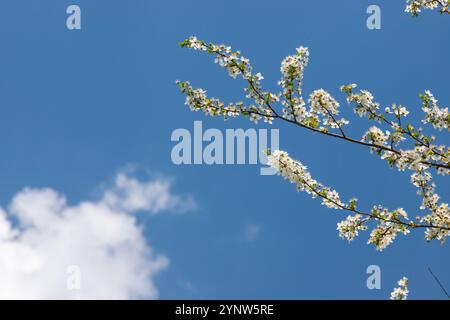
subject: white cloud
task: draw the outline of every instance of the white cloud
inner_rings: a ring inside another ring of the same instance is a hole
[[[132,178],[123,173],[119,173],[116,177],[114,187],[106,191],[103,198],[103,202],[112,208],[128,211],[146,211],[154,214],[167,209],[183,212],[190,211],[195,209],[195,203],[191,197],[181,197],[170,194],[170,190],[171,184],[169,180],[157,180],[144,184],[134,178]]]
[[[261,226],[256,224],[247,224],[245,228],[244,235],[246,241],[252,242],[257,240],[260,234],[261,230]]]
[[[184,199],[173,195],[170,191],[170,183],[163,180],[155,180],[143,183],[120,172],[115,181],[115,185],[104,192],[104,196],[98,201],[84,201],[72,206],[68,204],[65,197],[52,189],[36,189],[26,188],[15,196],[11,202],[8,212],[0,207],[0,299],[69,299],[73,298],[92,299],[102,299],[157,298],[158,292],[154,282],[154,276],[168,265],[168,260],[165,256],[155,255],[152,249],[146,242],[142,230],[131,213],[135,211],[147,211],[154,214],[166,209],[183,208],[191,208],[194,204],[190,198]],[[69,290],[73,275],[73,266],[79,267],[81,284],[80,290]]]

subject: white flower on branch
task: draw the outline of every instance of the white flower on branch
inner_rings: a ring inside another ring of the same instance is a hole
[[[315,116],[317,122],[334,129],[337,129],[349,123],[347,120],[343,119],[335,120],[335,116],[339,114],[339,104],[329,93],[322,89],[318,89],[311,93],[308,101],[310,105],[310,112],[311,116]],[[324,119],[320,119],[317,115],[321,115],[325,117]]]
[[[439,8],[440,13],[450,13],[449,7],[450,5],[450,1],[448,0],[407,0],[407,5],[405,11],[406,12],[411,13],[412,16],[416,16],[423,10],[421,9],[433,10]]]
[[[427,228],[425,232],[425,239],[429,241],[436,239],[442,242],[450,235],[450,209],[447,203],[439,203],[440,197],[435,191],[435,185],[431,181],[432,178],[430,173],[420,169],[419,171],[411,175],[411,183],[418,188],[418,194],[423,197],[420,209],[429,211],[429,214],[418,218],[419,222],[424,222],[431,226],[435,226],[435,228]]]
[[[285,96],[295,93],[301,94],[301,89],[303,77],[304,70],[307,65],[309,61],[309,53],[308,48],[302,47],[296,48],[296,54],[288,56],[282,61],[280,69],[283,78],[279,81],[279,85],[283,87]]]
[[[366,226],[362,216],[358,214],[357,214],[353,216],[349,215],[346,219],[342,221],[337,224],[337,229],[339,232],[339,236],[340,238],[348,240],[350,242],[356,237],[359,235],[359,231],[365,231],[367,230],[367,226]]]
[[[373,143],[374,145],[381,146],[385,145],[388,140],[390,137],[390,132],[388,131],[384,132],[376,126],[373,126],[369,128],[369,130],[364,134],[363,138],[363,141],[367,141]],[[372,149],[376,149],[374,146]]]
[[[433,127],[439,130],[445,129],[449,129],[450,123],[450,116],[448,108],[440,108],[437,104],[437,100],[428,89],[425,94],[421,95],[422,103],[422,108],[426,115],[425,120],[424,118],[423,123],[432,123]]]
[[[347,98],[348,103],[354,102],[358,105],[354,109],[355,113],[362,117],[366,116],[372,112],[376,112],[380,107],[379,103],[375,102],[372,93],[366,90],[362,90],[358,93],[350,93]],[[341,90],[344,91],[346,87],[341,87]],[[356,85],[353,86],[356,87]]]
[[[393,300],[407,300],[408,294],[409,294],[408,283],[408,278],[404,277],[398,281],[398,287],[394,288],[392,292],[391,293],[390,299]]]
[[[288,154],[283,151],[277,150],[268,155],[268,164],[274,168],[281,176],[295,184],[298,191],[304,191],[309,194],[314,198],[318,197],[322,197],[323,201],[322,203],[329,208],[340,209],[345,205],[340,201],[339,195],[336,191],[324,186],[312,178],[306,166],[297,161],[290,158]]]

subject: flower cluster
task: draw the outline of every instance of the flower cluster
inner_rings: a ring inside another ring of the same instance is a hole
[[[418,218],[423,224],[423,221],[434,228],[428,227],[425,232],[425,239],[429,241],[436,239],[442,242],[450,235],[450,209],[448,203],[439,203],[440,197],[435,191],[435,185],[432,181],[432,176],[427,170],[418,170],[417,172],[411,175],[411,183],[418,188],[418,194],[422,196],[422,202],[420,209],[429,211],[429,214]]]
[[[335,116],[339,114],[339,104],[329,93],[322,89],[313,91],[311,94],[308,101],[310,105],[310,115],[317,123],[321,123],[325,126],[330,128],[337,129],[349,123],[350,122],[342,118],[340,119],[336,119]],[[321,120],[319,115],[325,116]]]
[[[283,117],[291,121],[304,122],[311,117],[305,106],[305,102],[302,96],[301,97],[302,91],[303,77],[304,71],[309,61],[309,52],[307,48],[303,47],[296,48],[296,54],[288,56],[282,61],[280,69],[282,76],[278,84],[283,90],[277,95],[281,98],[280,100],[283,107],[282,110]]]
[[[361,117],[369,116],[369,119],[377,118],[374,115],[380,107],[380,103],[374,102],[374,97],[370,92],[366,90],[362,90],[358,93],[353,93],[353,89],[358,85],[355,84],[351,84],[347,85],[341,86],[341,91],[348,94],[347,99],[348,104],[353,102],[357,104],[353,111]]]
[[[438,173],[444,175],[450,173],[450,149],[444,145],[433,144],[437,137],[424,135],[422,127],[417,129],[410,124],[404,125],[405,119],[409,113],[406,107],[394,104],[390,107],[384,107],[384,113],[380,111],[380,104],[374,101],[373,95],[368,90],[362,90],[358,93],[354,93],[355,84],[340,87],[342,92],[347,93],[347,101],[350,103],[355,103],[354,112],[360,116],[376,121],[387,126],[390,130],[383,130],[376,126],[372,126],[365,134],[362,140],[368,143],[372,151],[374,151],[391,166],[403,171],[404,169],[416,170],[433,167],[437,169]],[[448,128],[449,117],[448,108],[438,108],[436,100],[428,90],[426,94],[421,96],[423,103],[423,109],[426,114],[424,122],[431,122],[436,129]],[[410,148],[405,148],[399,149],[395,148],[408,139],[415,144]]]
[[[206,91],[202,89],[195,89],[191,86],[189,82],[181,82],[177,81],[177,83],[182,91],[182,92],[186,94],[186,99],[185,104],[189,106],[191,110],[196,111],[202,110],[206,115],[216,116],[221,115],[226,119],[229,117],[235,117],[239,115],[245,107],[242,102],[233,103],[226,105],[218,99],[214,98],[208,98],[206,95]]]
[[[282,77],[278,84],[283,88],[283,94],[287,99],[295,93],[301,95],[302,91],[302,87],[303,77],[304,70],[308,64],[309,60],[309,53],[308,48],[302,47],[296,48],[296,54],[287,56],[282,62],[280,69]]]
[[[349,242],[353,241],[355,237],[359,236],[359,231],[365,231],[367,230],[367,226],[365,225],[365,221],[361,215],[359,214],[355,214],[357,215],[349,215],[346,219],[342,221],[337,224],[337,229],[339,232],[339,236],[340,238],[348,240]]]
[[[408,283],[408,278],[404,277],[398,281],[398,285],[399,287],[394,288],[392,292],[391,293],[390,299],[393,300],[407,300],[408,294],[409,294]]]
[[[253,73],[253,69],[249,60],[241,55],[240,51],[233,51],[231,47],[222,44],[218,45],[211,43],[207,44],[205,41],[197,39],[194,35],[178,44],[184,48],[188,48],[204,52],[215,55],[214,61],[220,66],[226,69],[231,77],[235,78],[240,75],[248,83],[248,87],[244,89],[246,93],[246,97],[255,101],[255,105],[246,108],[240,103],[238,109],[234,110],[231,105],[232,113],[236,112],[250,118],[250,120],[256,123],[262,118],[266,122],[271,123],[273,119],[274,113],[269,106],[270,104],[278,101],[279,97],[269,92],[261,92],[261,81],[265,78],[259,73]],[[178,82],[178,84],[184,84],[184,87],[180,87],[183,93],[189,93],[184,88],[190,85],[186,82]],[[221,115],[224,113],[214,113],[206,112],[212,115]],[[192,108],[191,104],[188,105]]]
[[[221,66],[227,69],[230,76],[234,78],[241,74],[245,78],[252,78],[252,69],[248,59],[241,56],[239,51],[233,52],[231,47],[223,45],[207,44],[205,41],[197,39],[194,35],[187,39],[180,43],[181,47],[191,48],[192,49],[216,54],[215,62]],[[259,73],[255,78],[263,79]]]
[[[437,104],[437,100],[428,89],[424,94],[420,96],[422,100],[422,108],[426,115],[422,123],[432,123],[433,127],[439,130],[445,129],[449,129],[450,125],[450,116],[448,108],[440,108]]]
[[[326,91],[322,89],[315,90],[310,94],[308,102],[310,107],[307,110],[302,94],[302,87],[304,70],[308,64],[309,60],[309,52],[307,48],[301,47],[296,49],[296,54],[287,56],[282,62],[280,70],[283,78],[277,83],[283,88],[282,92],[278,95],[281,99],[283,118],[306,127],[317,129],[323,132],[327,132],[331,129],[340,129],[342,133],[341,127],[349,123],[346,119],[336,119],[335,116],[339,114],[339,103]]]
[[[417,16],[422,10],[422,9],[426,9],[433,10],[439,8],[441,13],[450,13],[450,9],[449,8],[450,4],[450,0],[407,0],[407,5],[405,11],[409,13],[413,16]]]
[[[376,250],[381,251],[383,250],[393,242],[399,233],[403,233],[405,235],[410,232],[411,225],[405,222],[409,219],[406,212],[403,208],[399,208],[393,211],[389,211],[389,210],[381,206],[373,206],[371,213],[373,217],[380,222],[377,227],[373,229],[368,240],[368,244],[375,244]]]
[[[404,171],[407,167],[411,170],[416,170],[425,169],[431,167],[426,163],[431,163],[431,161],[436,160],[442,161],[442,166],[437,169],[438,174],[445,175],[449,174],[450,172],[445,166],[448,166],[449,161],[447,153],[448,148],[444,146],[416,146],[412,149],[406,150],[401,150],[397,152],[390,151],[386,151],[382,154],[381,159],[385,160],[392,166],[396,166],[400,171]]]
[[[393,103],[392,108],[386,107],[385,109],[385,113],[394,115],[398,118],[405,117],[409,114],[409,111],[403,106],[397,106],[395,103],[394,105]]]
[[[363,141],[367,141],[375,145],[376,146],[384,146],[390,137],[390,132],[388,131],[384,132],[376,126],[373,126],[369,128],[369,130],[364,134],[363,139]],[[376,147],[372,147],[372,149],[376,149]]]
[[[304,191],[309,194],[314,198],[318,197],[322,198],[322,204],[329,208],[338,209],[342,209],[345,205],[340,199],[338,192],[321,184],[312,178],[306,166],[293,159],[284,151],[277,150],[268,154],[268,164],[276,170],[283,177],[296,185],[298,191]]]

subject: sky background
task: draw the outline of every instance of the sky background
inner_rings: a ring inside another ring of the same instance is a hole
[[[386,299],[402,275],[410,279],[411,299],[439,299],[445,297],[426,269],[430,267],[450,289],[450,248],[437,242],[425,243],[422,231],[403,236],[381,253],[366,244],[367,233],[350,244],[338,238],[335,224],[347,215],[325,208],[277,176],[260,176],[258,165],[174,165],[171,160],[171,132],[178,128],[193,129],[193,121],[202,119],[204,128],[251,128],[253,123],[241,119],[226,121],[190,112],[184,105],[184,97],[178,92],[175,80],[190,80],[193,85],[207,89],[209,94],[230,101],[242,100],[243,81],[232,79],[206,55],[179,48],[177,43],[190,35],[239,49],[265,77],[263,85],[276,91],[281,60],[301,45],[310,48],[310,64],[305,72],[304,93],[323,87],[341,102],[344,117],[351,120],[353,134],[360,137],[371,123],[354,116],[339,89],[340,85],[355,82],[362,88],[369,89],[383,106],[398,102],[408,107],[412,123],[418,124],[422,116],[418,94],[430,88],[443,107],[450,105],[450,93],[448,89],[450,17],[427,11],[416,19],[404,13],[405,1],[380,0],[306,1],[165,1],[47,0],[43,1],[3,0],[0,5],[0,148],[0,206],[7,207],[12,197],[26,186],[37,188],[51,187],[66,195],[70,204],[97,197],[102,185],[111,181],[118,170],[134,165],[140,177],[168,177],[173,180],[173,192],[193,197],[197,205],[193,212],[152,215],[139,212],[135,214],[149,244],[155,252],[167,256],[171,264],[154,279],[161,299]],[[340,142],[276,122],[272,128],[280,128],[280,147],[308,166],[315,178],[339,191],[344,200],[356,195],[364,209],[379,203],[391,208],[404,207],[413,217],[421,201],[407,174],[391,169],[365,148]],[[82,12],[82,30],[69,31],[66,27],[66,7],[71,4],[80,5]],[[367,290],[366,267],[379,264],[382,274],[382,290]],[[382,30],[368,30],[366,8],[371,4],[380,5],[382,14]],[[438,190],[444,201],[448,201],[449,182],[437,177]],[[447,133],[441,136],[441,143],[450,143]]]

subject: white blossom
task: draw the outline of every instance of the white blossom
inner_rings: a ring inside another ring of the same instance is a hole
[[[408,283],[408,278],[404,277],[398,281],[398,287],[394,288],[392,292],[391,293],[390,299],[393,300],[407,300],[408,294],[409,294]]]
[[[295,184],[298,191],[304,191],[309,194],[314,198],[319,197],[323,198],[322,204],[329,208],[340,209],[345,205],[340,199],[338,192],[329,188],[329,187],[324,186],[312,178],[306,166],[290,157],[286,151],[275,150],[274,152],[268,155],[268,164],[275,169],[281,176]]]
[[[388,131],[383,132],[382,130],[375,126],[373,126],[369,128],[369,130],[364,134],[363,139],[363,141],[365,141],[375,144],[373,145],[383,146],[385,145],[387,141],[390,137],[390,132]]]
[[[427,90],[424,95],[421,95],[422,101],[422,108],[426,115],[422,123],[432,123],[433,127],[440,130],[445,129],[449,129],[450,121],[450,116],[448,108],[440,108],[437,104],[437,100],[429,90]]]
[[[353,216],[349,215],[346,219],[342,221],[337,224],[337,229],[339,232],[339,236],[340,238],[348,240],[350,243],[359,233],[359,231],[363,231],[367,230],[367,226],[365,225],[365,221],[363,220],[361,215],[357,214]]]
[[[309,61],[309,52],[308,48],[302,47],[296,48],[296,54],[287,56],[282,62],[280,69],[282,77],[279,83],[284,89],[285,96],[287,94],[297,92],[295,93],[301,94],[301,89],[303,78],[304,69],[307,65]]]
[[[357,104],[353,111],[361,117],[367,116],[376,111],[380,108],[380,103],[374,102],[374,98],[371,92],[366,90],[362,90],[358,93],[353,93],[352,90],[357,86],[353,84],[348,86],[342,86],[340,91],[348,92],[347,101],[349,103],[353,102]]]
[[[378,218],[379,224],[372,231],[368,240],[368,244],[375,244],[376,250],[381,251],[383,250],[393,242],[399,233],[403,233],[405,235],[409,233],[410,229],[409,225],[404,221],[408,219],[406,211],[402,208],[391,211],[381,206],[374,206],[371,211],[372,215]]]
[[[407,0],[407,5],[405,11],[406,12],[411,13],[411,15],[416,16],[424,9],[433,10],[440,7],[440,11],[449,13],[448,12],[450,4],[449,0]]]

